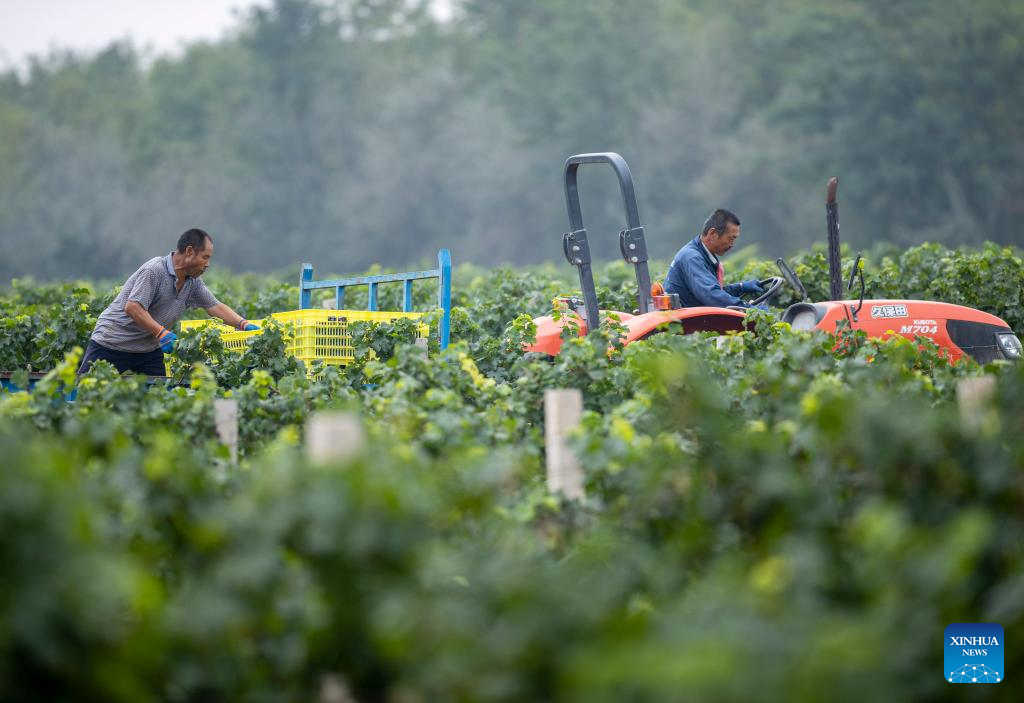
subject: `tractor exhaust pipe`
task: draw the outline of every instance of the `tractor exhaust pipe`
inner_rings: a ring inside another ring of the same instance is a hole
[[[828,256],[830,291],[830,299],[834,301],[842,299],[841,265],[838,214],[836,196],[838,185],[838,177],[833,177],[828,181],[826,206],[828,233]]]

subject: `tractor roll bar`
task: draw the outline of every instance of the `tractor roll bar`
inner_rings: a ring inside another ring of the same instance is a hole
[[[634,266],[638,288],[637,299],[640,314],[651,310],[650,291],[651,286],[644,232],[639,217],[631,172],[624,159],[616,152],[571,155],[565,162],[565,188],[570,230],[563,235],[563,249],[568,262],[579,269],[580,284],[586,307],[588,331],[596,330],[599,325],[599,311],[591,264],[591,256],[582,216],[577,183],[577,172],[581,164],[608,163],[616,173],[623,199],[626,218],[626,229],[620,231],[619,238],[623,259]]]

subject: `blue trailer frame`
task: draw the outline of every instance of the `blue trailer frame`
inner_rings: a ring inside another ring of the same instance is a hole
[[[12,393],[31,390],[46,374],[46,372],[28,372],[27,377],[28,381],[26,387],[22,387],[16,384],[12,377],[15,376],[15,372],[0,372],[0,386],[6,391]],[[75,393],[74,389],[71,394],[72,398]]]
[[[6,393],[32,392],[37,384],[46,376],[48,372],[29,372],[27,386],[23,387],[17,384],[13,379],[17,372],[0,372],[0,387]],[[150,386],[157,384],[166,385],[173,379],[167,376],[150,376],[146,375],[145,385]],[[75,402],[78,388],[76,379],[75,386],[64,394],[65,401]]]
[[[340,279],[313,280],[313,265],[309,263],[302,263],[299,285],[300,294],[299,309],[310,309],[312,305],[312,291],[317,289],[334,288],[336,309],[343,309],[345,290],[350,287],[366,285],[368,289],[367,311],[378,311],[378,301],[377,290],[380,283],[404,283],[403,312],[412,312],[412,291],[413,281],[420,280],[438,279],[438,307],[443,311],[439,335],[441,349],[447,349],[450,339],[451,305],[451,256],[448,249],[441,249],[438,253],[438,268],[424,271],[351,277]]]

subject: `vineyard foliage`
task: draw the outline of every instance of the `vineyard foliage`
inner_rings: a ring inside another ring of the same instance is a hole
[[[552,297],[575,287],[564,271],[464,270],[457,273],[451,348],[422,353],[412,324],[355,326],[356,363],[309,370],[283,355],[283,331],[269,328],[243,355],[226,352],[209,329],[184,332],[169,384],[120,375],[101,362],[78,381],[75,402],[65,402],[90,325],[114,292],[18,283],[4,296],[0,367],[50,370],[31,392],[0,396],[0,564],[0,699],[127,701],[533,701],[822,700],[928,701],[950,693],[941,675],[943,630],[951,622],[998,622],[1008,634],[1024,629],[1024,366],[949,364],[928,343],[794,332],[770,313],[754,312],[756,330],[728,337],[661,335],[621,348],[613,324],[569,342],[554,362],[522,355],[532,316],[549,312]],[[1020,256],[994,247],[965,253],[927,245],[867,266],[868,295],[943,299],[989,310],[1024,330]],[[548,493],[544,484],[543,392],[560,386],[583,389],[585,417],[570,441],[585,467],[586,499],[577,503]],[[311,413],[329,408],[358,412],[369,438],[364,449],[345,462],[313,463],[303,452],[304,423]],[[288,284],[219,276],[210,285],[223,299],[255,319],[298,299]],[[213,401],[222,396],[239,400],[240,458],[235,464],[215,435]],[[614,265],[601,273],[603,306],[632,308],[631,270]],[[994,379],[994,392],[965,417],[957,401],[958,382],[981,375]],[[812,252],[794,262],[813,299],[827,291],[824,256]],[[1019,648],[1006,647],[1008,677],[1024,668]],[[985,699],[1011,700],[1012,686],[986,688]],[[749,260],[742,274],[769,274],[766,263]]]

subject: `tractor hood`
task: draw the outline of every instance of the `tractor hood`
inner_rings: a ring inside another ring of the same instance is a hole
[[[721,333],[742,331],[745,314],[741,311],[714,307],[696,307],[670,310],[658,310],[638,315],[614,311],[600,311],[602,320],[608,315],[616,315],[626,330],[622,338],[623,343],[629,343],[665,330],[669,325],[678,324],[684,333],[708,331]],[[586,320],[577,312],[567,311],[556,320],[550,315],[534,319],[537,330],[535,343],[524,347],[525,351],[542,353],[554,356],[560,352],[563,340],[563,330],[570,324],[577,326],[579,336],[584,336],[588,330]]]
[[[847,320],[853,329],[864,331],[868,336],[882,338],[897,335],[910,339],[921,337],[928,338],[947,351],[952,362],[967,355],[982,363],[998,360],[1020,360],[1020,342],[1005,321],[992,314],[955,304],[931,301],[900,299],[869,299],[862,302],[852,300],[794,304],[783,313],[782,319],[796,329],[821,329],[834,334],[839,320]]]

